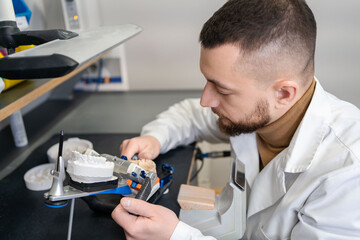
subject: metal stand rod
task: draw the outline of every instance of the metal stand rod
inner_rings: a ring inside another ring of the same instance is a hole
[[[70,217],[69,218],[68,233],[67,240],[71,240],[72,229],[73,219],[74,207],[75,203],[75,199],[74,197],[71,201]]]

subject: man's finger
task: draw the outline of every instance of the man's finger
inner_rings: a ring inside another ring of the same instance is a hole
[[[120,203],[122,207],[130,213],[145,217],[150,217],[154,216],[154,208],[156,208],[156,205],[151,204],[145,201],[137,199],[124,197],[125,198],[122,198]]]
[[[149,159],[153,160],[154,158],[153,154],[149,151],[146,151],[139,153],[139,155],[138,155],[140,159]]]
[[[124,228],[127,228],[128,226],[132,226],[134,222],[135,222],[137,217],[133,215],[129,214],[129,212],[123,208],[121,204],[118,204],[116,208],[113,211],[111,215],[115,222]]]
[[[139,152],[139,148],[138,144],[131,142],[133,141],[128,141],[130,142],[126,145],[127,146],[121,147],[121,154],[122,156],[126,156],[129,159],[131,159],[135,154]]]
[[[128,144],[129,140],[125,140],[121,143],[120,148],[120,154],[123,150],[124,152],[124,148],[125,150]]]

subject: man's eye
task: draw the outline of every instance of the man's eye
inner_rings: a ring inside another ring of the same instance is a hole
[[[217,93],[223,96],[228,96],[229,94],[230,93],[225,93],[219,90],[217,90]]]

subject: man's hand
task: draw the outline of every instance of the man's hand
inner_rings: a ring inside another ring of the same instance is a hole
[[[127,239],[142,239],[146,240],[151,239],[155,239],[159,240],[164,239],[168,240],[171,236],[177,225],[179,221],[174,212],[164,207],[158,205],[154,205],[141,200],[131,198],[127,198],[123,197],[120,203],[112,212],[112,217],[115,221],[118,224],[124,229],[125,233]],[[136,214],[137,216],[130,214],[131,213]]]
[[[161,148],[160,143],[155,137],[149,136],[140,136],[142,137],[137,137],[125,140],[124,140],[120,146],[120,149],[121,155],[125,156],[129,159],[130,159],[134,156],[133,155],[137,153],[140,160],[141,159],[149,159],[153,160],[154,159],[159,155],[160,151]]]

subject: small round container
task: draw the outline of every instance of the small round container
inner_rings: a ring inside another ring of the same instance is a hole
[[[62,155],[64,162],[66,168],[68,160],[71,158],[71,153],[72,151],[76,151],[80,153],[83,153],[87,148],[93,149],[93,144],[89,141],[84,139],[74,138],[69,138],[69,139],[63,142],[63,148]],[[50,163],[55,163],[57,159],[58,155],[58,151],[59,145],[58,143],[48,149],[47,153],[48,159]]]
[[[49,163],[45,164],[39,165],[27,171],[24,176],[24,179],[26,187],[30,190],[37,191],[41,191],[50,189],[52,184],[53,177],[50,173],[51,170],[55,168],[55,164],[53,163]],[[64,180],[65,178],[65,174],[64,172],[63,179]]]

